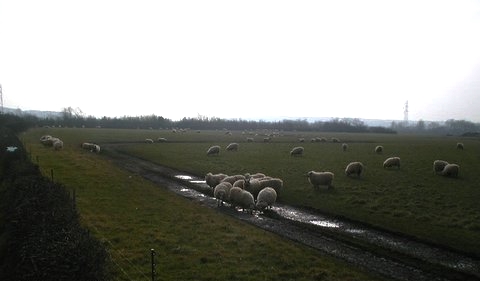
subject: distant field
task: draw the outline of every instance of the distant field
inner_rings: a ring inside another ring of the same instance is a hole
[[[337,260],[324,256],[313,250],[209,209],[167,191],[138,176],[122,170],[111,164],[107,157],[88,152],[80,148],[80,143],[86,141],[101,143],[108,142],[133,142],[123,147],[127,149],[138,147],[149,157],[158,158],[157,143],[146,147],[142,142],[147,137],[156,138],[160,131],[89,129],[48,129],[40,128],[31,130],[19,136],[30,154],[33,161],[38,163],[47,177],[53,169],[55,181],[63,182],[69,189],[75,189],[78,207],[83,222],[109,249],[113,262],[114,280],[150,280],[150,248],[155,248],[157,255],[157,280],[379,280],[383,279],[350,267]],[[168,140],[177,138],[178,146],[170,149],[184,149],[193,145],[202,150],[221,133],[211,133],[167,135]],[[66,147],[61,151],[55,151],[40,144],[38,139],[46,133],[62,139]],[[186,154],[176,160],[170,159],[166,164],[179,165],[190,157]],[[216,164],[204,162],[208,169]],[[206,161],[220,161],[222,156]]]
[[[184,133],[153,130],[135,130],[55,129],[60,137],[77,146],[83,141],[108,142],[133,142],[120,147],[124,152],[204,177],[207,172],[233,174],[261,172],[284,179],[285,188],[279,196],[279,201],[290,204],[312,207],[328,213],[338,215],[414,236],[436,243],[480,255],[480,185],[479,165],[480,157],[480,140],[476,138],[444,137],[435,136],[325,133],[280,132],[267,143],[263,142],[265,132],[246,132],[232,131],[230,135],[223,131],[188,131]],[[304,175],[310,170],[335,172],[334,190],[313,190]],[[447,178],[433,174],[432,163],[436,158],[461,165],[460,178]],[[361,161],[368,167],[361,179],[349,178],[344,175],[345,166],[352,161]],[[399,156],[402,160],[401,170],[387,170],[382,167],[383,161],[389,156]],[[219,156],[207,157],[206,151],[210,145],[220,145],[223,149]],[[289,152],[296,145],[304,146],[306,154],[302,157],[290,157]],[[224,148],[231,142],[240,142],[239,152],[226,152]],[[150,144],[142,143],[145,138],[156,139],[163,136],[169,142]],[[340,143],[330,142],[331,136],[349,144],[349,151],[343,152]],[[326,137],[329,141],[325,143],[311,143],[310,139],[315,137]],[[384,152],[380,155],[374,153],[375,145],[384,145]],[[465,150],[456,150],[456,142],[464,142]],[[246,137],[254,137],[255,143],[246,143]],[[305,138],[305,143],[299,143],[299,137]],[[38,137],[42,132],[38,130],[34,132]]]

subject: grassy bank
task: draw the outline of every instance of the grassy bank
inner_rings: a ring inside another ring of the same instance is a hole
[[[374,280],[378,278],[354,269],[336,260],[324,256],[315,251],[238,221],[175,195],[135,175],[119,169],[111,164],[106,157],[80,149],[80,143],[84,141],[106,142],[115,141],[138,141],[150,136],[148,131],[126,130],[41,129],[34,129],[20,136],[30,154],[33,161],[38,163],[46,176],[53,170],[54,180],[63,183],[70,189],[75,189],[78,209],[83,223],[108,246],[116,271],[116,280],[149,280],[150,264],[150,249],[154,248],[157,253],[158,280]],[[42,134],[49,134],[61,138],[66,146],[58,152],[43,146],[38,141]],[[173,159],[165,160],[167,165],[180,166],[190,158],[188,154],[177,158],[172,152]],[[144,156],[156,158],[159,152],[141,144],[133,144],[130,148],[143,147]],[[194,160],[195,164],[185,168],[201,173],[212,168],[212,162],[202,169],[194,170],[203,162]],[[178,153],[191,145],[179,138],[180,146],[165,148],[161,150],[181,149]],[[210,137],[198,141],[205,146]],[[220,161],[220,157],[212,160]]]

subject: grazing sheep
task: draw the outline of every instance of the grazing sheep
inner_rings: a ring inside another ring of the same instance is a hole
[[[243,189],[237,186],[232,186],[232,187],[229,191],[228,200],[232,207],[236,207],[239,203],[237,202],[240,202],[241,194],[243,191]]]
[[[100,147],[99,145],[95,144],[94,143],[94,147],[91,151],[91,152],[100,153],[101,148]]]
[[[239,197],[239,201],[237,202],[238,206],[242,207],[243,210],[250,210],[251,214],[253,211],[254,208],[255,210],[255,203],[254,196],[249,192],[245,190],[242,190]]]
[[[266,137],[263,139],[263,142],[267,143],[265,142],[270,142],[271,140],[271,138],[270,137]]]
[[[460,150],[463,150],[464,148],[464,144],[459,142],[459,143],[456,144],[456,148]]]
[[[341,141],[337,138],[332,137],[331,139],[333,143],[338,143]]]
[[[216,145],[215,146],[211,146],[207,151],[207,156],[212,155],[219,155],[220,151],[220,146]]]
[[[239,145],[238,143],[230,143],[226,148],[227,151],[238,151]]]
[[[298,141],[302,143],[306,142],[305,141],[305,138],[299,138]]]
[[[277,193],[278,194],[279,194],[283,187],[283,181],[279,178],[262,178],[264,179],[260,179],[260,190],[266,187],[270,187],[274,188]]]
[[[214,196],[217,200],[217,206],[223,206],[223,203],[229,201],[228,197],[231,189],[233,185],[228,182],[222,182],[215,186],[214,191]]]
[[[383,146],[379,145],[377,147],[376,145],[374,152],[375,150],[375,153],[379,154],[383,153]]]
[[[249,177],[257,179],[265,178],[266,176],[265,174],[257,172],[258,173],[252,174],[246,174],[245,177]]]
[[[248,141],[246,142],[254,142],[254,138],[249,137],[245,139]]]
[[[363,163],[359,162],[352,162],[348,164],[345,170],[345,174],[348,176],[355,174],[356,174],[359,178],[361,174],[364,168],[364,167]]]
[[[384,161],[383,166],[385,168],[398,167],[399,170],[400,168],[400,158],[398,157],[392,157],[388,158]]]
[[[214,174],[213,174],[210,172],[205,175],[205,180],[207,185],[213,188],[219,184],[223,179],[227,177],[227,175],[222,173]]]
[[[153,139],[147,138],[145,139],[145,143],[154,143]]]
[[[433,168],[434,174],[438,174],[440,173],[444,170],[445,166],[449,164],[447,161],[441,160],[435,160],[433,163]]]
[[[342,149],[344,152],[348,150],[348,144],[347,143],[343,143],[342,145]]]
[[[298,146],[300,147],[295,147],[290,151],[290,155],[293,156],[302,156],[304,151],[304,147]]]
[[[244,179],[240,179],[236,181],[235,181],[233,185],[234,187],[238,187],[242,189],[244,189],[245,184],[245,180]]]
[[[163,143],[168,141],[167,140],[167,139],[162,137],[158,137],[160,138],[157,138],[157,142]]]
[[[277,195],[276,190],[270,187],[265,187],[267,188],[264,188],[259,192],[257,197],[256,206],[258,210],[263,210],[267,208],[272,208],[272,206],[276,201]]]
[[[40,139],[40,141],[43,145],[48,146],[54,145],[53,144],[53,140],[52,142],[53,137],[50,135],[43,135]]]
[[[225,181],[231,183],[233,185],[236,181],[240,180],[245,179],[245,176],[243,175],[231,175],[233,176],[228,176],[221,180],[223,181],[221,182]]]
[[[61,150],[63,147],[63,141],[59,140],[61,139],[57,139],[53,142],[53,146],[54,150]]]
[[[334,178],[334,173],[330,172],[323,172],[309,171],[307,174],[308,180],[313,186],[315,189],[319,189],[320,186],[325,186],[329,189],[333,187],[332,183]]]
[[[81,144],[82,149],[87,149],[85,150],[93,151],[95,147],[95,144],[91,143],[88,143],[86,142]]]
[[[244,190],[249,191],[252,195],[256,197],[261,189],[262,189],[260,182],[258,179],[250,178],[245,178],[244,186]]]
[[[455,164],[447,164],[444,168],[442,172],[441,171],[441,175],[448,177],[458,177],[459,171],[459,165]]]

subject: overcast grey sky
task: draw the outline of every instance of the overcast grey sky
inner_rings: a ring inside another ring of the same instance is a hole
[[[115,117],[157,114],[174,120],[201,115],[210,117],[256,119],[278,116],[295,118],[310,117],[343,117],[403,120],[403,106],[408,99],[411,120],[428,120],[465,119],[480,123],[480,1],[353,1],[247,1],[212,1],[84,0],[80,1],[60,0],[0,0],[0,83],[3,88],[4,107],[59,111],[66,107],[79,107],[86,115]]]

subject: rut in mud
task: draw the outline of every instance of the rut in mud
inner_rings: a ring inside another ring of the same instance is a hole
[[[301,243],[365,269],[387,277],[399,280],[480,280],[480,260],[457,252],[412,239],[408,237],[372,228],[362,224],[330,217],[311,210],[293,207],[276,203],[273,209],[264,213],[249,214],[227,206],[218,207],[216,199],[211,196],[212,192],[203,179],[144,160],[116,152],[113,146],[109,146],[109,154],[117,165],[152,181],[163,187],[172,191],[181,196],[197,201],[206,207],[215,208],[221,212],[239,219],[297,242]]]

